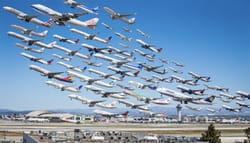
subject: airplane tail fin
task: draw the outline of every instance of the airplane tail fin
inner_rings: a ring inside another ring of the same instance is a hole
[[[99,18],[92,18],[92,19],[85,21],[87,26],[90,28],[92,28],[92,29],[96,27],[96,25],[99,20]]]
[[[136,71],[134,74],[135,77],[137,77],[140,71]]]
[[[107,44],[108,43],[109,43],[112,38],[112,36],[110,36],[105,40]]]
[[[132,18],[128,20],[129,24],[131,24],[135,23],[136,18]]]
[[[74,76],[70,75],[68,76],[64,78],[63,77],[63,81],[69,82],[73,82],[73,77]]]
[[[40,33],[42,37],[45,37],[47,35],[48,31],[49,30],[46,30]]]
[[[79,39],[77,39],[74,41],[76,45],[77,44],[79,43]]]
[[[87,66],[85,66],[85,67],[81,69],[81,71],[85,71],[87,68]]]
[[[55,59],[51,59],[46,62],[50,65],[51,65],[54,60]]]
[[[99,10],[99,6],[97,6],[91,9],[91,10],[95,12],[97,12]]]
[[[43,23],[43,26],[48,27],[50,28],[55,21],[54,19],[50,18],[48,21]]]
[[[214,101],[215,97],[216,96],[211,96],[205,99],[204,100],[211,103]]]
[[[128,41],[132,41],[132,37],[130,37],[129,39],[128,37]]]
[[[120,115],[127,116],[128,116],[129,112],[130,111],[127,111],[125,112]]]
[[[50,43],[49,42],[48,47],[53,48],[56,43],[56,41]]]
[[[108,49],[108,52],[111,54],[112,53],[112,49]]]
[[[162,50],[162,48],[159,48],[157,50],[159,54]]]
[[[81,85],[76,89],[81,90],[83,86],[83,85]]]
[[[148,89],[149,88],[152,90],[156,90],[157,88],[157,86],[148,85]]]

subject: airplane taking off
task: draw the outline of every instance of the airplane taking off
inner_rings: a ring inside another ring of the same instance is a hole
[[[135,73],[131,73],[129,69],[129,72],[127,69],[127,71],[119,69],[121,68],[117,68],[110,66],[108,66],[108,69],[113,71],[119,74],[124,75],[130,76],[133,77],[137,77],[140,71],[136,71]]]
[[[85,5],[84,7],[84,3],[79,3],[73,0],[64,0],[64,3],[71,6],[71,8],[78,8],[84,11],[88,14],[97,14],[95,15],[99,14],[97,12],[99,8],[100,7],[96,7],[92,9],[88,9]]]
[[[40,37],[45,37],[47,35],[48,31],[49,30],[46,30],[40,33],[34,32],[33,29],[27,29],[21,26],[16,25],[12,24],[11,26],[16,29],[21,31],[21,33],[28,35],[30,35]]]
[[[163,65],[157,66],[152,66],[145,63],[138,62],[140,63],[137,63],[145,69],[145,70],[150,72],[150,71],[158,73],[156,72],[160,72],[161,71],[157,71],[157,69],[163,67]]]
[[[23,12],[8,6],[5,6],[2,8],[9,12],[16,15],[18,19],[23,20],[27,22],[31,22],[35,24],[47,27],[51,27],[52,24],[49,22],[44,22],[38,19],[37,20],[38,15],[29,15],[25,13],[23,13]]]
[[[238,108],[234,108],[230,106],[226,105],[222,105],[222,109],[223,108],[230,111],[237,112],[241,112],[242,107]]]
[[[186,104],[186,108],[191,109],[189,110],[199,111],[203,108],[197,108],[187,105]]]
[[[142,56],[145,57],[150,60],[154,60],[155,56],[153,53],[153,55],[147,54],[138,49],[134,49],[134,52],[136,52]]]
[[[143,41],[139,39],[136,39],[136,43],[137,41],[141,46],[143,48],[148,49],[154,52],[159,53],[162,51],[162,48],[159,48],[157,49],[153,47],[155,46],[151,45],[150,45]]]
[[[78,67],[73,66],[60,61],[56,63],[58,63],[58,64],[65,67],[65,68],[73,70],[79,72],[84,72],[86,69],[86,67],[82,68],[82,69]]]
[[[132,16],[136,14],[122,14],[118,13],[107,7],[104,7],[104,10],[108,13],[110,14],[110,18],[114,20],[114,19],[118,19],[128,24],[132,24],[135,23],[135,18],[127,19],[125,18],[128,16]]]
[[[240,96],[234,96],[224,93],[221,92],[219,95],[222,96],[227,97],[227,98],[232,100],[237,98],[238,97]]]
[[[66,42],[70,44],[78,44],[79,43],[79,39],[77,39],[74,41],[59,35],[55,34],[52,36],[57,39],[61,42]]]
[[[115,85],[123,89],[130,90],[130,91],[135,89],[133,88],[132,87],[119,84],[117,84]]]
[[[23,52],[20,54],[26,58],[30,59],[31,61],[38,62],[42,64],[48,65],[52,64],[53,60],[53,59],[46,61],[45,62],[42,58],[38,58],[36,57]]]
[[[69,56],[78,56],[80,58],[86,59],[90,59],[90,56],[81,54],[80,52],[79,54],[79,51],[81,48],[77,50],[71,50],[66,48],[59,45],[54,44],[53,47],[65,52],[67,52],[65,53]]]
[[[171,83],[171,81],[172,83],[171,78],[166,78],[160,77],[156,75],[152,75],[152,77],[159,81],[168,82],[166,83]]]
[[[14,32],[8,31],[10,32],[7,32],[8,35],[13,37],[19,39],[24,42],[27,42],[29,46],[33,45],[33,44],[38,46],[40,47],[49,48],[47,49],[52,49],[54,44],[57,42],[52,42],[49,44],[45,44],[41,42],[38,40],[34,40],[25,36],[19,34]]]
[[[45,48],[42,48],[38,50],[37,49],[33,49],[33,48],[22,45],[22,44],[17,43],[15,44],[16,46],[28,51],[32,51],[31,52],[40,54],[43,53],[43,52]]]
[[[77,92],[82,92],[80,91],[83,86],[81,85],[77,88],[72,87],[72,85],[65,85],[51,81],[46,81],[46,84],[51,86],[55,86],[54,87],[61,90],[62,91]]]
[[[132,33],[132,30],[129,29],[123,26],[122,29],[125,31],[123,32]]]
[[[112,109],[116,108],[116,102],[115,101],[109,104],[97,103],[96,106],[102,108]]]
[[[104,27],[110,30],[114,30],[112,29],[114,28],[104,23],[101,23]]]
[[[108,78],[112,79],[116,81],[120,81],[124,79],[122,78],[120,78],[113,75],[117,75],[115,74],[107,74],[103,72],[96,70],[90,68],[90,69],[87,70],[91,73],[94,73],[99,75],[99,76],[106,79],[107,78]]]
[[[71,100],[74,99],[80,101],[84,104],[86,104],[90,107],[92,107],[96,106],[97,103],[103,102],[106,100],[96,100],[96,101],[88,99],[78,95],[72,94],[68,95],[68,96]]]
[[[123,113],[113,113],[101,110],[97,110],[97,109],[93,111],[95,113],[103,116],[106,117],[110,118],[113,117],[117,118],[122,117],[127,117],[129,112],[130,111],[127,111]]]
[[[97,67],[101,67],[102,65],[102,63],[99,63],[88,61],[83,60],[82,62],[87,64],[88,65]]]
[[[119,43],[120,46],[124,48],[131,48],[131,46],[123,44],[124,43]]]
[[[112,46],[107,46],[107,48],[111,49],[111,50],[116,52],[117,54],[121,54],[125,56],[131,57],[133,56],[133,52],[129,53],[128,54],[127,50],[121,50],[116,48]],[[126,58],[127,58],[128,57],[126,57]]]
[[[106,54],[111,54],[112,52],[113,51],[108,48],[98,48],[94,46],[87,44],[83,43],[82,45],[81,43],[81,46],[87,48],[89,52],[92,52]]]
[[[56,54],[51,54],[58,59],[66,61],[71,61],[71,57],[64,57],[60,55]]]
[[[159,58],[159,59],[162,63],[169,64],[169,61],[167,59]]]
[[[197,80],[201,80],[205,82],[210,82],[211,81],[209,76],[201,76],[197,74],[190,71],[190,72],[187,73],[190,74],[192,77],[193,78]]]
[[[209,86],[206,84],[202,84],[205,86],[209,89],[215,90],[218,91],[227,92],[230,90],[228,88],[216,86]]]
[[[195,100],[190,101],[191,103],[205,105],[212,105],[215,98],[215,96],[211,95],[213,96],[208,97],[204,99],[199,99],[199,98]]]
[[[176,82],[184,84],[186,84],[194,86],[199,85],[198,83],[197,85],[197,79],[196,81],[183,79],[183,78],[173,75],[170,76],[171,81],[175,79],[176,81]]]
[[[144,104],[135,104],[128,101],[127,100],[119,99],[118,102],[124,104],[128,107],[131,107],[133,109],[149,110],[149,108],[143,105],[146,105]]]
[[[132,39],[132,37],[125,37],[127,36],[120,34],[122,33],[115,32],[115,35],[119,37],[121,40],[128,41],[130,42]]]
[[[96,27],[96,25],[99,20],[99,18],[93,18],[89,20],[85,21],[84,22],[74,18],[70,18],[72,17],[70,16],[63,15],[63,14],[51,9],[52,8],[49,8],[41,4],[33,4],[32,7],[33,9],[42,14],[47,15],[51,17],[56,21],[60,23],[60,25],[64,25],[64,22],[66,22],[74,25],[90,28],[92,29]]]
[[[154,84],[143,84],[139,82],[130,80],[129,83],[129,84],[133,85],[138,88],[145,89],[146,87],[151,89],[154,90],[158,87],[154,86],[152,85]]]
[[[94,34],[89,34],[87,33],[74,28],[71,28],[70,31],[81,35],[84,36],[85,39],[88,40],[94,40],[101,43],[108,44],[109,44],[110,41],[112,37],[111,36],[106,39],[103,39],[96,36],[98,35]]]
[[[250,99],[250,93],[245,92],[241,91],[236,91],[236,95],[237,94],[245,98],[246,98]]]
[[[180,67],[184,67],[184,65],[175,61],[170,62],[174,64],[175,64],[175,65]]]
[[[175,73],[180,74],[184,73],[183,72],[179,70],[176,70],[176,69],[172,67],[168,67],[168,69],[169,69]]]
[[[212,113],[219,112],[221,111],[221,109],[217,110],[210,108],[206,108],[206,110]]]
[[[136,29],[136,31],[146,38],[150,38],[151,36],[143,32],[139,29]]]
[[[42,76],[47,76],[49,78],[55,78],[55,76],[64,73],[62,72],[51,72],[38,66],[34,65],[30,65],[29,67],[30,69],[41,73]]]
[[[183,86],[178,85],[177,88],[181,90],[182,93],[186,93],[185,92],[189,94],[199,95],[203,95],[201,96],[206,95],[208,94],[204,94],[204,93],[206,89],[203,89],[193,90]]]
[[[250,104],[247,104],[242,102],[236,101],[236,105],[237,104],[242,107],[245,107],[250,108]]]

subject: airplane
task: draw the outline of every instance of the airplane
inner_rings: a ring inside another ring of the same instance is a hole
[[[87,7],[82,4],[84,3],[79,3],[73,0],[64,0],[64,3],[68,5],[70,5],[71,8],[78,8],[84,11],[88,14],[97,14],[95,15],[99,14],[97,12],[99,8],[100,7],[96,7],[92,9],[88,9]]]
[[[129,55],[122,56],[124,55],[117,54],[115,54],[113,55],[121,60],[131,62],[135,61],[136,58],[134,57],[133,59],[126,57]],[[127,54],[131,55],[132,57],[133,53],[134,52],[129,53],[125,52]],[[113,50],[112,49],[112,51],[113,51]]]
[[[68,74],[75,77],[79,78],[81,81],[86,82],[87,82],[88,85],[90,85],[94,83],[98,85],[110,88],[111,88],[115,85],[105,83],[99,80],[104,80],[102,79],[94,79],[90,77],[84,75],[71,71],[67,71]]]
[[[185,65],[182,64],[175,61],[170,62],[174,64],[175,64],[175,65],[180,67],[184,67]]]
[[[223,108],[230,111],[237,112],[241,112],[242,107],[238,108],[234,108],[230,106],[226,105],[222,105],[222,109]]]
[[[146,87],[151,89],[154,90],[158,87],[154,86],[151,85],[153,84],[143,84],[139,82],[130,80],[129,83],[129,84],[133,85],[138,88],[145,89]]]
[[[95,28],[97,23],[99,20],[99,18],[93,18],[89,20],[85,21],[84,22],[74,18],[69,17],[71,16],[66,16],[61,13],[58,12],[41,4],[33,4],[31,7],[36,11],[42,14],[47,15],[51,17],[56,21],[60,23],[58,24],[64,25],[64,21],[65,22],[75,25],[83,27],[87,27],[88,28],[93,29]]]
[[[112,109],[116,108],[116,102],[115,101],[109,104],[97,103],[96,106],[102,108]]]
[[[166,118],[167,116],[168,115],[164,112],[165,113],[155,113],[150,111],[144,110],[138,110],[139,112],[145,114],[145,115],[149,115],[151,117],[162,118]]]
[[[38,58],[36,57],[23,52],[20,54],[26,58],[30,59],[31,61],[38,62],[42,64],[48,65],[52,64],[53,60],[53,59],[46,61],[45,62],[42,58]]]
[[[78,44],[79,43],[79,39],[77,39],[74,41],[70,39],[66,38],[56,34],[54,34],[53,37],[57,39],[61,42],[66,42],[70,44]]]
[[[97,94],[100,94],[103,90],[104,92],[104,89],[91,85],[87,85],[84,87],[88,92],[89,90]]]
[[[29,15],[25,13],[14,8],[7,6],[5,6],[2,8],[9,12],[16,15],[18,19],[23,20],[26,22],[31,22],[38,25],[47,27],[51,27],[52,23],[50,21],[46,22],[40,21],[42,20],[37,19],[38,15]]]
[[[114,20],[117,19],[118,19],[128,24],[134,24],[135,22],[135,18],[127,19],[125,18],[128,16],[132,16],[136,14],[122,14],[118,13],[107,7],[104,7],[104,10],[108,13],[110,14],[110,18]]]
[[[101,67],[102,65],[102,63],[98,63],[84,60],[82,62],[87,64],[88,65],[97,67]]]
[[[125,32],[130,33],[132,33],[132,30],[129,29],[123,26],[122,28]]]
[[[159,102],[159,100],[157,101],[158,98],[151,98],[138,94],[133,92],[129,90],[123,90],[123,93],[130,96],[135,97],[137,100],[142,101],[143,101],[147,104],[151,102],[157,104],[161,104],[161,105],[165,104],[169,104],[169,102],[161,102],[163,101]],[[156,102],[153,102],[154,101]]]
[[[250,108],[250,104],[247,104],[242,102],[236,101],[236,105],[237,104],[240,106]]]
[[[46,84],[51,86],[55,86],[54,87],[61,90],[62,91],[77,92],[82,92],[80,91],[83,86],[81,85],[77,88],[72,87],[72,85],[65,85],[51,81],[46,81]]]
[[[106,100],[96,100],[96,101],[88,99],[78,95],[72,94],[68,95],[68,96],[71,100],[74,99],[80,101],[84,104],[88,104],[89,107],[92,107],[96,106],[97,103],[103,102]]]
[[[127,50],[121,50],[116,48],[112,46],[107,46],[107,48],[112,49],[110,50],[117,52],[115,53],[121,54],[125,56],[132,57],[133,56],[133,52],[129,53],[128,54]]]
[[[42,48],[38,50],[37,49],[33,49],[33,48],[22,45],[23,44],[16,43],[15,45],[18,47],[22,48],[22,49],[36,53],[40,54],[43,53],[43,52],[45,48]]]
[[[250,99],[250,93],[245,92],[241,91],[236,91],[236,94],[240,95],[240,96]]]
[[[116,86],[117,86],[123,89],[130,90],[130,91],[135,89],[129,86],[122,85],[117,83]]]
[[[174,69],[176,68],[168,67],[168,69],[169,69],[175,73],[180,74],[184,73],[183,72],[179,70]]]
[[[124,104],[128,107],[131,107],[133,109],[149,110],[149,108],[143,105],[146,105],[144,104],[135,104],[123,99],[119,99],[118,102]]]
[[[170,76],[171,81],[175,79],[176,81],[176,82],[184,84],[186,84],[194,86],[200,85],[198,84],[197,83],[197,79],[196,81],[184,79],[180,77],[173,75]]]
[[[159,99],[153,99],[155,100],[151,100],[151,104],[152,103],[160,105],[166,105],[170,104],[170,99],[163,99],[165,100]]]
[[[53,46],[53,47],[65,52],[67,52],[65,53],[69,56],[78,56],[80,58],[86,59],[90,59],[90,56],[81,54],[80,52],[79,54],[79,51],[81,48],[77,50],[71,50],[56,44],[54,45]]]
[[[136,29],[136,31],[140,33],[140,34],[146,38],[150,38],[151,36],[143,32],[139,29]]]
[[[150,72],[151,71],[155,72],[155,70],[156,72],[158,68],[163,67],[163,65],[157,66],[152,66],[145,63],[138,62],[140,63],[137,63],[145,69],[145,70]]]
[[[58,59],[60,59],[66,61],[71,61],[71,57],[64,57],[60,55],[56,54],[51,54]]]
[[[105,91],[104,89],[96,87],[97,86],[90,85],[86,85],[85,87],[88,92],[88,90],[92,91],[97,94],[102,94],[102,96],[103,98],[110,97],[118,99],[125,99],[125,97],[120,93],[122,92],[114,92],[110,91],[109,93],[109,91]]]
[[[210,82],[211,81],[209,76],[201,76],[197,74],[190,71],[190,72],[187,73],[190,74],[192,77],[193,78],[197,80],[201,80],[205,82]]]
[[[125,64],[121,65],[121,66],[131,70],[139,71],[143,68],[139,65],[140,66],[137,66],[130,64]],[[130,61],[129,60],[129,62],[130,62]]]
[[[212,113],[219,112],[221,111],[221,109],[217,110],[210,108],[206,108],[206,110]]]
[[[34,117],[26,119],[26,121],[31,122],[44,122],[42,123],[46,122],[49,122],[49,119],[39,118],[32,118]]]
[[[89,34],[87,33],[74,28],[71,28],[70,31],[81,35],[84,36],[85,39],[88,40],[94,40],[101,43],[108,44],[109,44],[110,41],[112,37],[110,35],[107,39],[103,39],[96,36],[96,34]]]
[[[107,74],[103,72],[96,70],[90,68],[89,70],[88,68],[88,72],[97,74],[101,77],[107,79],[108,78],[112,79],[116,81],[120,81],[124,79],[115,76],[113,76],[117,74]]]
[[[209,89],[216,90],[216,91],[229,92],[229,89],[224,87],[214,86],[209,86],[206,84],[202,84],[205,86]]]
[[[145,57],[150,60],[154,60],[155,59],[155,55],[153,54],[154,55],[147,54],[138,49],[133,50],[142,56]]]
[[[101,23],[104,27],[110,30],[114,30],[112,29],[114,28],[104,23]]]
[[[204,94],[204,93],[206,89],[203,89],[193,90],[183,86],[178,85],[177,88],[181,90],[182,93],[186,93],[185,92],[189,94],[199,95],[203,95],[201,96],[206,95],[208,94]]]
[[[97,110],[97,109],[93,111],[95,113],[103,116],[106,117],[110,118],[113,117],[117,118],[122,117],[127,117],[129,112],[130,111],[127,111],[123,113],[120,113],[116,114],[118,113],[113,113],[101,110]]]
[[[237,98],[238,97],[240,96],[234,96],[224,93],[221,92],[219,95],[222,96],[227,97],[227,99],[231,99],[232,100]]]
[[[115,35],[119,37],[121,40],[128,41],[130,42],[132,39],[132,37],[127,37],[121,34],[122,33],[115,32]]]
[[[96,58],[102,59],[110,62],[115,61],[121,61],[113,58],[100,53],[95,53],[94,56]]]
[[[159,81],[154,79],[155,78],[150,78],[142,77],[141,75],[141,79],[147,82],[150,82],[154,84],[159,84]]]
[[[191,103],[205,105],[212,105],[215,98],[215,96],[211,95],[213,96],[208,97],[204,99],[199,99],[199,98],[195,100],[190,101]]]
[[[227,103],[229,103],[233,100],[228,99],[220,98],[221,101]]]
[[[186,108],[191,109],[189,110],[199,111],[203,108],[197,108],[187,105],[186,104]]]
[[[167,60],[163,58],[159,58],[159,60],[163,63],[168,64],[169,63],[168,60]]]
[[[25,36],[19,34],[14,32],[8,31],[10,32],[7,32],[8,35],[15,38],[19,39],[24,42],[27,42],[29,46],[33,45],[33,44],[38,46],[40,47],[49,48],[47,49],[52,49],[54,44],[57,42],[51,42],[50,44],[46,44],[41,42],[38,40],[34,40]]]
[[[92,51],[96,53],[109,54],[113,53],[111,52],[113,51],[108,48],[98,48],[94,46],[87,44],[83,43],[82,45],[81,43],[81,46],[87,48],[89,52],[93,52]]]
[[[124,43],[120,43],[118,44],[124,48],[131,48],[131,46],[123,44]]]
[[[139,39],[136,39],[136,43],[137,41],[141,46],[143,48],[148,49],[154,52],[159,53],[162,51],[162,48],[159,48],[157,49],[153,47],[155,46],[151,45],[150,45],[143,41]]]
[[[172,82],[170,78],[163,78],[156,75],[152,75],[152,77],[159,81],[165,82],[169,83]]]
[[[119,74],[124,75],[130,76],[133,77],[137,77],[140,71],[136,71],[135,73],[131,73],[131,72],[127,70],[128,71],[124,70],[121,70],[121,69],[110,66],[108,66],[108,69],[113,71]]]
[[[33,29],[27,29],[21,26],[16,25],[12,24],[11,26],[16,29],[21,31],[22,34],[24,34],[40,37],[45,37],[47,35],[48,31],[49,30],[46,30],[40,33],[34,32]]]
[[[80,72],[84,72],[86,69],[86,67],[82,68],[82,69],[78,67],[73,66],[60,61],[56,63],[60,64],[59,65],[63,66],[68,69],[70,69],[74,71]]]

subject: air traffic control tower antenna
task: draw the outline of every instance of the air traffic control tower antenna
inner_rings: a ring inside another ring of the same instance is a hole
[[[178,118],[178,122],[181,123],[182,122],[181,111],[182,107],[181,104],[179,104],[176,106]]]

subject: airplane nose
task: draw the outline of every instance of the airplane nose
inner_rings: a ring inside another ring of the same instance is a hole
[[[8,10],[10,10],[10,7],[6,6],[4,6],[3,9]]]

